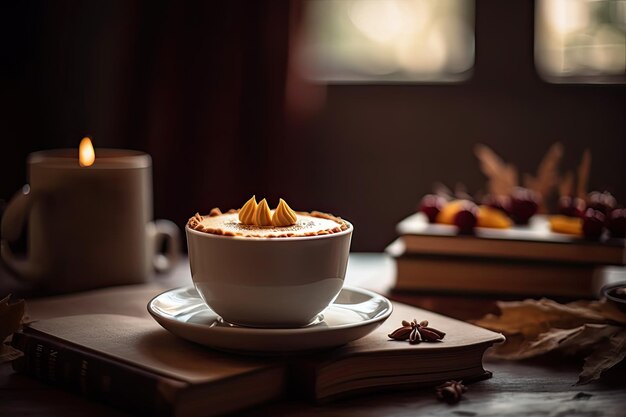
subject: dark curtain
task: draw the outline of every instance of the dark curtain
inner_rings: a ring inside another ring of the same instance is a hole
[[[2,107],[1,198],[6,200],[25,182],[25,157],[30,152],[46,148],[75,147],[84,135],[91,135],[96,146],[140,149],[153,155],[155,216],[175,220],[180,226],[196,211],[204,212],[217,205],[226,208],[238,207],[252,194],[277,198],[272,182],[276,166],[284,156],[284,106],[291,9],[294,3],[266,1],[177,2],[149,1],[94,1],[14,2],[2,5]]]

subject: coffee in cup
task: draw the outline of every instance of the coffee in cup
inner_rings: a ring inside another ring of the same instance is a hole
[[[258,206],[253,198],[240,209],[223,213],[215,208],[206,216],[197,214],[188,221],[186,230],[192,279],[197,290],[208,306],[229,323],[254,327],[297,327],[309,324],[335,299],[343,286],[347,265],[353,226],[341,218],[321,212],[295,212],[282,200],[275,210],[270,211],[264,199]]]

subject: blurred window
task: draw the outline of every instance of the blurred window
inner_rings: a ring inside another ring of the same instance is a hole
[[[470,0],[310,0],[306,3],[302,42],[297,49],[297,63],[302,73],[309,79],[334,82],[438,82],[459,81],[469,78],[474,62],[474,2]]]
[[[536,65],[541,77],[550,82],[573,83],[626,83],[626,0],[536,0],[535,37],[535,55]]]

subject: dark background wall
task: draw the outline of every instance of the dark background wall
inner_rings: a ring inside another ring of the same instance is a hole
[[[611,190],[622,202],[626,201],[626,87],[622,85],[557,85],[540,80],[533,64],[533,1],[480,0],[476,1],[476,59],[473,77],[460,84],[336,85],[313,87],[325,92],[325,101],[315,112],[295,119],[285,103],[288,54],[297,3],[265,2],[184,3],[164,2],[16,2],[0,6],[1,89],[0,112],[0,199],[7,200],[26,181],[25,156],[34,150],[76,146],[83,135],[92,135],[96,146],[133,148],[149,152],[154,159],[155,217],[172,219],[182,226],[191,214],[218,206],[225,208],[238,207],[253,193],[273,200],[283,195],[294,208],[326,210],[342,216],[356,224],[353,250],[382,250],[394,237],[394,223],[411,213],[435,180],[451,185],[461,181],[474,193],[485,184],[471,149],[476,142],[486,143],[523,172],[533,172],[551,143],[561,141],[565,147],[562,170],[576,168],[585,147],[593,154],[590,188]]]

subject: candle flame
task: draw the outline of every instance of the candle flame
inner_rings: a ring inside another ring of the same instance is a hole
[[[81,140],[79,147],[79,163],[81,167],[86,167],[90,166],[94,163],[95,159],[95,152],[91,141],[89,137],[86,137]]]

